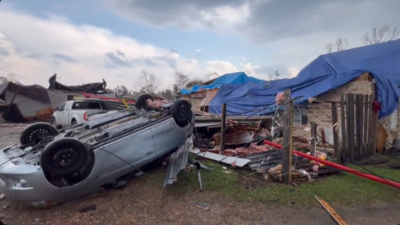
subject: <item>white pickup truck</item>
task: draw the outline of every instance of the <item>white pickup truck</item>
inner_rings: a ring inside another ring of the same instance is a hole
[[[55,127],[60,128],[63,126],[70,126],[82,123],[91,119],[95,117],[100,117],[99,113],[104,115],[112,112],[108,112],[104,108],[101,101],[91,100],[71,100],[66,102],[61,106],[56,109],[52,116],[52,123]]]

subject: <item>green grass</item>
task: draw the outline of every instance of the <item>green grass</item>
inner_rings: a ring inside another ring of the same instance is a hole
[[[203,192],[219,193],[221,196],[232,197],[240,201],[244,200],[248,201],[268,203],[282,205],[303,205],[318,204],[314,196],[317,196],[331,203],[335,203],[347,205],[397,201],[400,199],[400,190],[389,186],[368,180],[348,173],[344,173],[337,175],[332,175],[319,178],[313,182],[306,182],[302,183],[298,186],[289,186],[264,180],[261,174],[251,174],[251,170],[238,169],[234,170],[224,169],[224,165],[219,164],[211,161],[201,161],[206,165],[210,167],[211,171],[202,170]],[[195,168],[189,174],[182,171],[177,182],[167,188],[168,193],[179,195],[185,194],[192,195],[198,188],[198,184]],[[400,181],[400,171],[381,168],[376,168],[369,166],[368,169],[381,176]],[[152,172],[150,178],[147,176],[144,177],[150,185],[152,183],[159,186],[165,178],[166,168]],[[360,168],[354,166],[353,168],[361,170]]]

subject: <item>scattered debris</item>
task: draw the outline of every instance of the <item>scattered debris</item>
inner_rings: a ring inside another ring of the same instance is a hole
[[[188,160],[189,152],[192,151],[193,147],[193,141],[192,136],[190,136],[183,145],[180,146],[177,151],[176,151],[170,155],[169,160],[166,178],[164,182],[164,186],[165,188],[168,184],[172,184],[177,181],[177,176],[180,171],[186,168]]]
[[[93,211],[96,210],[97,206],[93,204],[91,205],[90,205],[79,210],[77,210],[81,213],[85,213],[89,211]]]
[[[205,211],[209,211],[210,209],[209,205],[205,203],[197,202],[196,203],[196,207],[197,207]]]

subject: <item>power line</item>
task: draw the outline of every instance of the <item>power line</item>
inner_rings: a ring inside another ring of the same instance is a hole
[[[0,34],[1,33],[14,43],[15,45],[22,49],[23,49],[21,45],[20,45],[9,35],[4,32],[5,31],[0,30]],[[48,67],[52,70],[53,73],[55,73],[55,72],[54,68],[50,65],[43,62],[39,60],[38,60],[39,62]]]
[[[29,79],[23,76],[19,75],[16,74],[12,72],[2,68],[0,68],[0,70],[1,70],[8,73],[16,76],[24,79],[32,82],[35,83],[35,81]]]

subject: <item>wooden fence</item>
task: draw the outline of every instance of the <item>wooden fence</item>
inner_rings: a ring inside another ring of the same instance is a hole
[[[377,115],[372,111],[373,95],[353,94],[342,94],[340,104],[336,103],[332,103],[332,123],[335,124],[336,122],[339,128],[333,131],[335,149],[340,149],[334,153],[340,163],[345,159],[348,159],[352,161],[359,161],[368,158],[375,153],[377,132],[377,121],[378,123]]]

